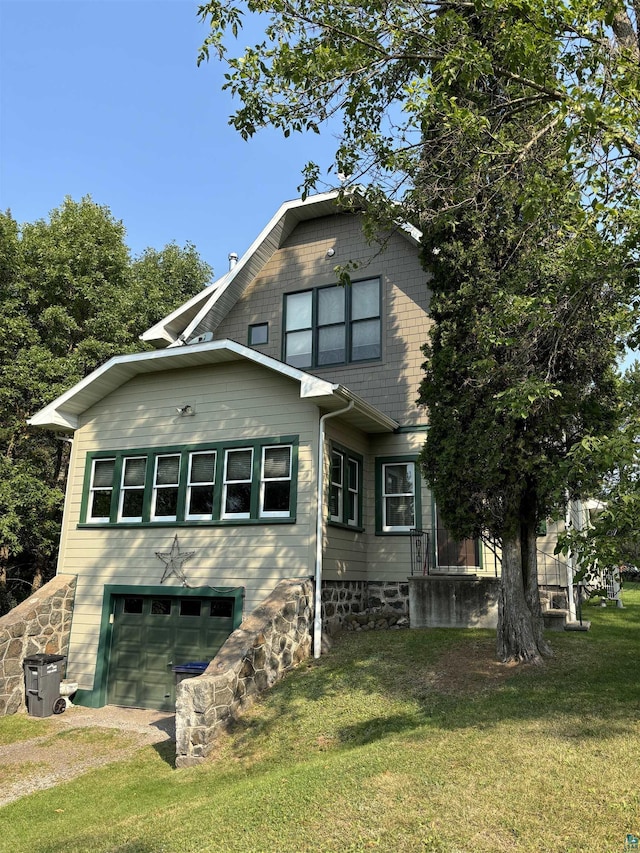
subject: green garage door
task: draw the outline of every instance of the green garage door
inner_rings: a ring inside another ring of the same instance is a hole
[[[211,660],[233,630],[235,598],[231,597],[198,598],[191,597],[148,596],[131,594],[114,597],[112,634],[108,678],[108,703],[118,705],[163,710],[173,710],[175,706],[175,676],[171,667],[188,662]]]

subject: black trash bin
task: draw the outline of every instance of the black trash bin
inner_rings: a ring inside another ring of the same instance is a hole
[[[38,653],[25,658],[23,664],[24,668],[27,708],[29,715],[39,717],[45,717],[64,712],[66,705],[64,698],[60,694],[60,686],[63,664],[66,658],[61,655]]]
[[[198,661],[194,662],[189,662],[172,667],[172,670],[175,675],[176,685],[186,678],[196,677],[200,675],[205,671],[209,664],[209,661]]]

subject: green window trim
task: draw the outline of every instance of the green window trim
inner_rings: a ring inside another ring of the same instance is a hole
[[[279,436],[247,441],[240,440],[193,445],[89,452],[86,458],[79,528],[108,527],[177,526],[283,523],[295,522],[297,505],[298,436]],[[248,512],[236,513],[224,512],[225,460],[228,451],[250,449],[252,453],[250,477],[248,481]],[[279,508],[277,512],[263,512],[264,494],[263,461],[264,451],[271,448],[289,449],[287,475],[279,478]],[[212,512],[206,517],[190,511],[190,496],[193,490],[192,472],[193,458],[201,454],[209,454],[215,457],[213,480],[204,484],[211,487],[210,503]],[[136,497],[134,506],[142,508],[132,516],[122,515],[126,459],[145,459],[143,490],[137,485],[126,490],[131,493],[143,491],[142,499]],[[172,467],[178,471],[164,487],[169,496],[172,512],[161,515],[156,514],[157,494],[159,490],[157,459],[179,457]],[[92,517],[91,512],[98,492],[99,507],[105,511]],[[96,470],[100,471],[99,485],[95,484]],[[288,510],[284,507],[288,486]],[[110,462],[112,466],[100,466],[99,462]],[[109,472],[111,477],[110,485],[105,484]],[[106,516],[107,503],[110,511]]]
[[[330,447],[328,521],[330,525],[357,531],[363,531],[363,483],[364,461],[361,455],[335,442],[331,442]],[[334,457],[341,457],[341,482],[334,481]],[[352,476],[355,470],[355,484]]]
[[[417,457],[413,455],[399,455],[387,457],[377,457],[375,461],[375,515],[376,535],[392,536],[397,535],[408,536],[411,529],[421,526],[422,513],[421,492],[421,480]],[[394,465],[412,465],[414,470],[413,482],[414,486],[413,497],[414,505],[413,524],[394,527],[384,524],[384,502],[385,498],[384,485],[384,475],[386,466]]]

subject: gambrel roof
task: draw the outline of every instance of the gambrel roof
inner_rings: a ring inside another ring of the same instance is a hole
[[[141,339],[159,348],[178,346],[211,329],[215,329],[240,297],[244,290],[283,244],[299,223],[334,214],[340,211],[338,190],[301,199],[285,202],[245,253],[231,270],[141,335]],[[398,232],[415,247],[420,243],[421,233],[411,225],[403,223]]]

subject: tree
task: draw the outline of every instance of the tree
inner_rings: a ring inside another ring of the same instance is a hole
[[[403,219],[419,223],[425,233],[423,262],[433,273],[435,326],[420,400],[430,408],[431,429],[422,461],[447,524],[461,536],[488,529],[501,539],[505,559],[497,650],[502,659],[538,660],[547,650],[541,636],[535,564],[535,531],[539,518],[565,500],[567,490],[592,487],[599,472],[594,463],[571,469],[570,444],[612,428],[619,410],[613,369],[625,335],[631,334],[638,306],[638,207],[636,173],[640,152],[640,66],[633,8],[615,0],[597,6],[582,0],[560,6],[539,0],[392,2],[340,0],[328,6],[315,0],[248,0],[242,7],[215,0],[200,7],[199,14],[211,29],[200,54],[200,62],[213,51],[228,63],[225,86],[242,101],[231,121],[246,139],[268,123],[288,135],[338,121],[342,133],[332,169],[351,178],[344,184],[365,182],[366,220],[371,236]],[[229,34],[236,35],[246,13],[265,15],[265,38],[238,57],[228,58]],[[304,193],[318,184],[321,170],[312,162],[304,169]],[[456,488],[444,487],[451,476]]]
[[[96,204],[88,197],[78,202],[68,199],[45,219],[19,227],[10,213],[0,214],[0,406],[4,414],[0,428],[0,589],[7,607],[50,577],[55,567],[68,459],[68,444],[49,434],[26,428],[28,417],[113,355],[140,350],[139,334],[207,284],[212,272],[191,245],[181,248],[172,243],[160,251],[149,249],[133,261],[125,242],[125,228],[106,207]]]

